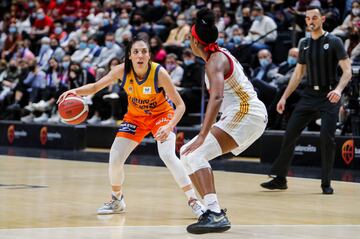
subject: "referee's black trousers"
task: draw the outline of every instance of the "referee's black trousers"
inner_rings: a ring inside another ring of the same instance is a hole
[[[322,179],[321,186],[330,186],[332,170],[335,158],[335,136],[336,124],[340,105],[340,101],[335,104],[330,102],[327,97],[328,92],[321,91],[317,91],[308,88],[303,90],[303,94],[300,100],[296,106],[289,120],[279,155],[272,166],[270,174],[286,177],[292,160],[296,142],[304,128],[313,120],[317,118],[320,113],[321,120],[320,143],[320,148],[322,164]]]

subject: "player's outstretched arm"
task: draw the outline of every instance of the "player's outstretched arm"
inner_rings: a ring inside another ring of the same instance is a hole
[[[97,93],[97,92],[113,83],[113,82],[117,80],[123,75],[124,71],[124,64],[122,64],[115,67],[107,74],[99,80],[97,82],[88,84],[85,85],[65,92],[60,96],[57,102],[58,104],[62,102],[67,96],[67,95],[72,94],[83,96],[90,95]]]

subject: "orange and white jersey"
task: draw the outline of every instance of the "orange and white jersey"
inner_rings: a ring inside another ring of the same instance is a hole
[[[249,114],[253,115],[262,116],[267,115],[266,109],[263,103],[258,98],[253,86],[244,73],[243,68],[236,58],[231,55],[226,49],[220,47],[220,51],[228,58],[230,65],[230,70],[228,74],[224,77],[224,95],[223,102],[219,111],[225,114],[230,111],[238,111],[239,117]],[[209,83],[206,75],[205,77],[205,81],[208,87]]]
[[[149,63],[149,68],[144,78],[139,80],[133,70],[128,73],[122,77],[121,85],[127,94],[128,98],[128,110],[127,114],[133,116],[148,116],[152,115],[154,116],[173,110],[172,106],[170,104],[167,100],[164,90],[158,88],[158,75],[161,65],[154,63]]]

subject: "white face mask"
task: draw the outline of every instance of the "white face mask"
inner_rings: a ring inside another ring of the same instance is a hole
[[[185,24],[185,20],[177,20],[177,24],[180,28],[181,27]]]
[[[360,9],[359,8],[356,8],[352,9],[352,14],[355,16],[359,16],[360,14]]]

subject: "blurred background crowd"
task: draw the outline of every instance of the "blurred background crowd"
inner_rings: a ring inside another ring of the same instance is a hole
[[[276,114],[276,103],[287,85],[297,61],[299,40],[310,35],[306,28],[305,19],[305,10],[308,5],[322,6],[327,17],[323,28],[341,38],[354,68],[359,65],[360,45],[360,0],[346,0],[342,1],[328,0],[269,0],[265,1],[245,0],[206,1],[200,0],[147,0],[135,1],[111,0],[0,0],[0,120],[20,120],[24,122],[45,122],[60,123],[56,105],[57,97],[66,90],[98,80],[114,66],[123,62],[124,49],[133,36],[140,34],[147,36],[150,43],[152,60],[162,65],[166,68],[187,106],[187,113],[199,113],[201,108],[201,93],[206,98],[206,91],[201,91],[204,68],[204,62],[192,54],[189,44],[189,31],[193,23],[197,10],[206,6],[214,10],[219,33],[218,44],[231,52],[243,66],[246,73],[269,112],[269,129],[283,129],[289,116],[301,93],[301,87],[288,99],[286,112],[282,115]],[[125,92],[115,84],[85,99],[90,106],[89,124],[116,125],[126,112],[127,98]],[[344,97],[343,104],[339,116],[339,124],[344,125],[354,106],[349,107],[349,97]],[[360,77],[356,71],[353,77]],[[354,92],[347,94],[353,97]],[[305,79],[302,87],[306,86]]]

